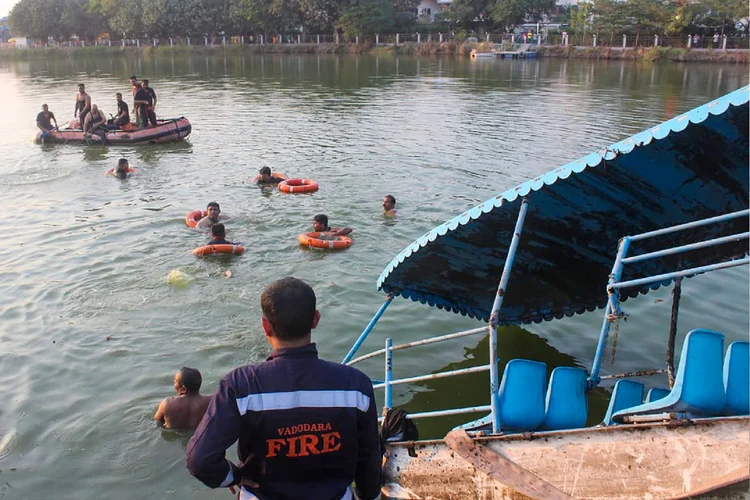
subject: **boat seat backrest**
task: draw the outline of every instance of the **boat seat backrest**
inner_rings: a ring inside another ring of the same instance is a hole
[[[722,376],[723,347],[724,335],[716,332],[700,329],[696,329],[689,332],[685,339],[677,372],[673,392],[679,391],[681,401],[685,406],[684,410],[707,415],[716,415],[725,407],[725,394]]]
[[[546,364],[539,362],[520,359],[513,359],[506,364],[499,390],[499,417],[502,430],[525,431],[530,431],[539,427],[544,420],[545,412],[544,394],[546,377]]]
[[[613,389],[608,408],[603,423],[606,425],[613,425],[612,416],[619,411],[640,405],[643,401],[644,388],[644,384],[632,380],[622,379],[617,381]]]
[[[543,427],[550,430],[581,428],[586,425],[587,415],[587,399],[586,392],[587,376],[584,369],[570,367],[557,367],[552,371],[547,391],[545,405],[545,419]]]
[[[726,396],[726,405],[723,413],[727,415],[748,415],[750,412],[750,372],[749,368],[750,362],[750,343],[737,341],[729,345],[725,357],[723,371],[723,379]]]
[[[662,399],[670,394],[670,390],[662,388],[654,387],[648,391],[646,399],[647,403],[656,401]]]
[[[724,409],[726,398],[722,376],[723,334],[701,329],[696,329],[689,332],[685,338],[674,385],[670,393],[661,399],[623,410],[614,414],[612,418],[619,422],[628,415],[654,414],[672,412],[685,412],[692,416],[715,416]]]

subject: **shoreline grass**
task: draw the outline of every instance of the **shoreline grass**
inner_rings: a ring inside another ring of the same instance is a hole
[[[473,49],[486,50],[483,43],[465,43],[450,41],[448,42],[405,43],[398,45],[383,45],[375,46],[369,43],[355,44],[340,43],[308,44],[279,44],[219,45],[210,46],[192,45],[129,47],[115,46],[61,47],[0,50],[0,61],[99,57],[149,57],[190,55],[298,54],[366,54],[381,55],[390,54],[424,56],[442,55],[447,56],[468,57]],[[708,62],[738,64],[750,64],[750,50],[723,51],[719,50],[693,50],[665,47],[622,49],[613,49],[609,47],[577,47],[543,46],[539,50],[539,57],[583,59],[633,60],[684,62]]]

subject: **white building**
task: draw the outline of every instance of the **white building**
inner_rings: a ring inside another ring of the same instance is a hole
[[[434,22],[435,16],[444,6],[442,5],[449,6],[452,0],[421,0],[421,1],[417,9],[417,15],[420,20],[424,20],[429,19],[430,22]]]

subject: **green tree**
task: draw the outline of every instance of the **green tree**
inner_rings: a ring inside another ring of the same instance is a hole
[[[109,19],[110,26],[113,32],[126,38],[133,37],[139,37],[143,35],[142,20],[142,7],[141,0],[119,0],[118,6]]]
[[[46,41],[47,36],[58,38],[64,35],[60,20],[62,15],[63,3],[55,0],[23,0],[14,6],[10,13],[9,24],[15,36],[28,36],[42,38]]]
[[[485,19],[485,15],[491,7],[490,0],[454,0],[450,8],[451,16],[459,26],[465,30],[469,30],[473,28],[476,21],[481,22]]]
[[[337,24],[343,31],[347,37],[352,38],[359,34],[387,33],[394,31],[394,3],[388,0],[364,0],[350,7],[338,20]]]
[[[554,7],[554,0],[497,0],[491,10],[491,18],[497,24],[507,28],[524,22],[525,20],[536,21],[541,19],[543,13],[548,12]]]

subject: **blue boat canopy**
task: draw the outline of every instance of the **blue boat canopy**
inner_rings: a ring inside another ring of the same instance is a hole
[[[750,87],[743,88],[504,192],[429,231],[398,254],[378,278],[378,289],[455,312],[488,321],[522,199],[528,199],[528,212],[500,313],[500,324],[523,324],[559,318],[603,307],[607,299],[605,288],[620,238],[748,208],[749,160],[748,128]],[[748,244],[739,242],[629,265],[621,280],[633,279],[745,256]],[[721,225],[647,240],[630,249],[633,256],[669,246],[692,243],[702,238],[719,237],[749,230],[747,218],[741,218]],[[650,291],[649,285],[620,291],[620,300]],[[653,289],[669,282],[650,285]]]

